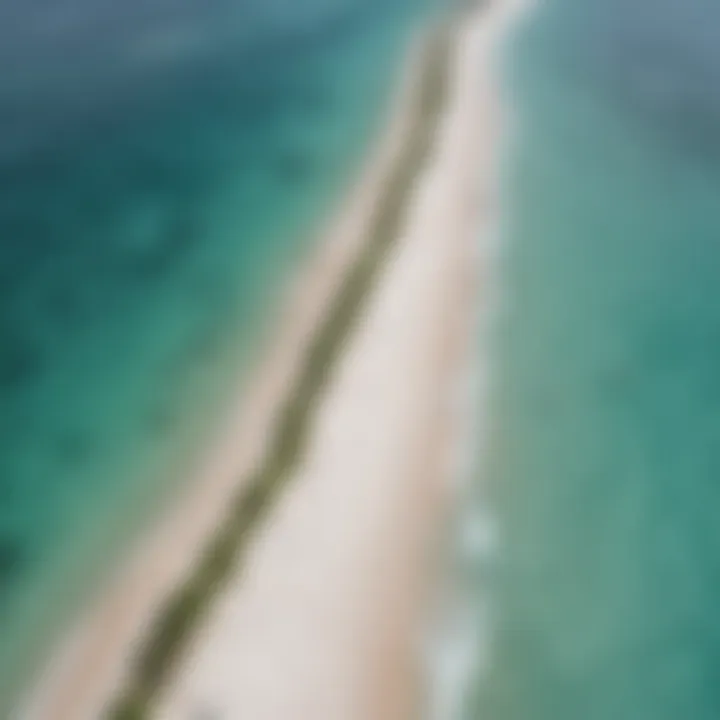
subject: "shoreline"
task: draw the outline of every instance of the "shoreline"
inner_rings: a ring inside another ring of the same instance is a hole
[[[487,591],[480,595],[476,585],[478,564],[492,573],[501,543],[499,522],[485,496],[483,477],[491,416],[490,385],[494,372],[491,349],[499,310],[502,303],[501,261],[504,250],[504,222],[507,206],[503,206],[504,192],[502,170],[516,140],[516,121],[493,62],[498,50],[518,23],[526,21],[535,6],[535,0],[503,0],[490,5],[483,28],[478,30],[488,35],[475,51],[483,56],[476,61],[482,69],[484,90],[491,110],[492,133],[483,137],[487,155],[485,185],[492,202],[478,224],[474,257],[479,266],[480,284],[477,290],[484,300],[474,307],[469,325],[468,348],[455,390],[452,418],[456,429],[449,461],[449,479],[453,486],[454,504],[444,531],[442,564],[435,601],[430,616],[424,654],[429,693],[428,720],[461,720],[473,677],[485,671],[490,660],[492,636],[491,617],[492,599]]]
[[[206,543],[224,516],[228,499],[241,490],[244,477],[260,463],[277,413],[298,372],[313,331],[321,321],[348,270],[363,247],[372,212],[401,151],[403,138],[412,119],[409,106],[415,74],[413,66],[427,31],[425,23],[411,39],[397,70],[396,89],[392,92],[370,149],[339,205],[322,224],[318,237],[279,301],[277,317],[263,337],[263,346],[248,377],[240,378],[231,407],[220,427],[220,437],[213,443],[175,500],[171,501],[154,524],[132,542],[117,571],[111,571],[70,628],[51,649],[49,660],[31,682],[12,716],[27,720],[94,720],[128,675],[129,666],[149,623],[166,598],[188,572],[199,547]],[[88,681],[88,669],[92,667],[92,682]]]

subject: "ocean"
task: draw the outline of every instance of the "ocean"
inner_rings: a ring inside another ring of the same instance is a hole
[[[284,285],[311,246],[320,223],[348,187],[382,119],[405,44],[414,28],[440,3],[429,0],[130,0],[120,3],[103,0],[29,0],[23,3],[0,2],[0,497],[0,716],[5,718],[17,694],[82,603],[128,542],[187,478],[183,472],[222,416],[226,384],[256,360],[262,330],[273,317]]]
[[[720,5],[712,0],[540,0],[507,43],[501,60],[513,119],[513,140],[505,161],[499,301],[489,347],[491,370],[487,441],[460,519],[465,523],[456,550],[462,636],[474,643],[470,673],[456,695],[453,717],[474,720],[709,720],[720,718],[720,621],[716,604],[720,593],[720,111]]]

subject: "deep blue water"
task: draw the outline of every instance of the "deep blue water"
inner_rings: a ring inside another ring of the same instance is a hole
[[[98,576],[98,569],[166,496],[221,411],[223,380],[248,361],[284,279],[308,245],[319,218],[341,194],[378,123],[408,31],[434,4],[428,0],[147,0],[117,2],[106,0],[0,0],[0,639],[0,716],[4,716],[17,682],[40,660],[47,645]]]
[[[477,602],[491,596],[490,668],[478,672],[465,700],[463,717],[474,720],[713,720],[720,717],[720,522],[720,48],[720,5],[712,0],[547,0],[520,30],[506,53],[505,66],[520,137],[508,160],[506,249],[502,268],[503,300],[496,336],[489,455],[476,500],[498,518],[500,540],[496,560],[477,559],[472,569]]]

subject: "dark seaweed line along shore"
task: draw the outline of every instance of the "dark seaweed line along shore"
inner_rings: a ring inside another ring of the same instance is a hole
[[[170,597],[151,625],[133,666],[128,683],[105,715],[108,720],[144,720],[151,715],[153,701],[162,685],[167,681],[183,650],[226,579],[239,570],[254,531],[267,513],[301,458],[310,432],[313,413],[329,373],[357,320],[384,258],[398,236],[414,179],[428,154],[446,96],[453,32],[461,20],[456,16],[439,23],[428,38],[414,82],[411,105],[413,123],[372,218],[368,233],[370,239],[350,270],[309,347],[301,371],[287,400],[280,410],[273,437],[263,461],[249,484],[231,506],[230,511],[187,578]]]

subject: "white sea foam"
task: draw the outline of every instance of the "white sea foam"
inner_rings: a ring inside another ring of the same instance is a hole
[[[461,720],[467,716],[466,704],[472,685],[486,673],[491,658],[492,610],[492,592],[489,580],[491,570],[501,550],[501,527],[486,496],[482,480],[490,427],[493,338],[503,303],[503,290],[500,284],[500,262],[504,240],[502,203],[491,197],[488,211],[482,215],[474,254],[480,286],[473,326],[474,342],[454,392],[453,404],[456,443],[452,453],[451,467],[456,513],[451,532],[445,594],[437,613],[428,644],[427,660],[430,682],[427,720]],[[486,46],[481,55],[486,65],[490,65],[498,43],[505,40],[508,29],[532,5],[532,0],[504,0],[487,11],[480,42]],[[503,106],[503,150],[513,142],[515,124],[508,109]],[[502,162],[492,162],[491,189],[501,195],[503,175]],[[502,92],[493,78],[489,83],[490,97],[483,98],[485,102],[503,104]],[[497,161],[494,148],[490,160]]]
[[[474,325],[475,341],[466,366],[460,374],[454,393],[463,401],[453,403],[455,434],[451,470],[457,510],[450,540],[450,575],[448,579],[447,596],[441,604],[428,648],[428,671],[431,679],[428,720],[454,720],[462,717],[465,697],[471,679],[481,673],[488,662],[490,625],[488,621],[490,598],[477,584],[478,580],[491,566],[500,546],[498,524],[476,481],[481,469],[487,438],[487,413],[489,398],[490,358],[488,348],[494,310],[485,278],[483,290],[484,303],[479,303]],[[478,259],[487,271],[496,237],[492,232],[492,239],[482,234],[478,245],[480,250]]]

